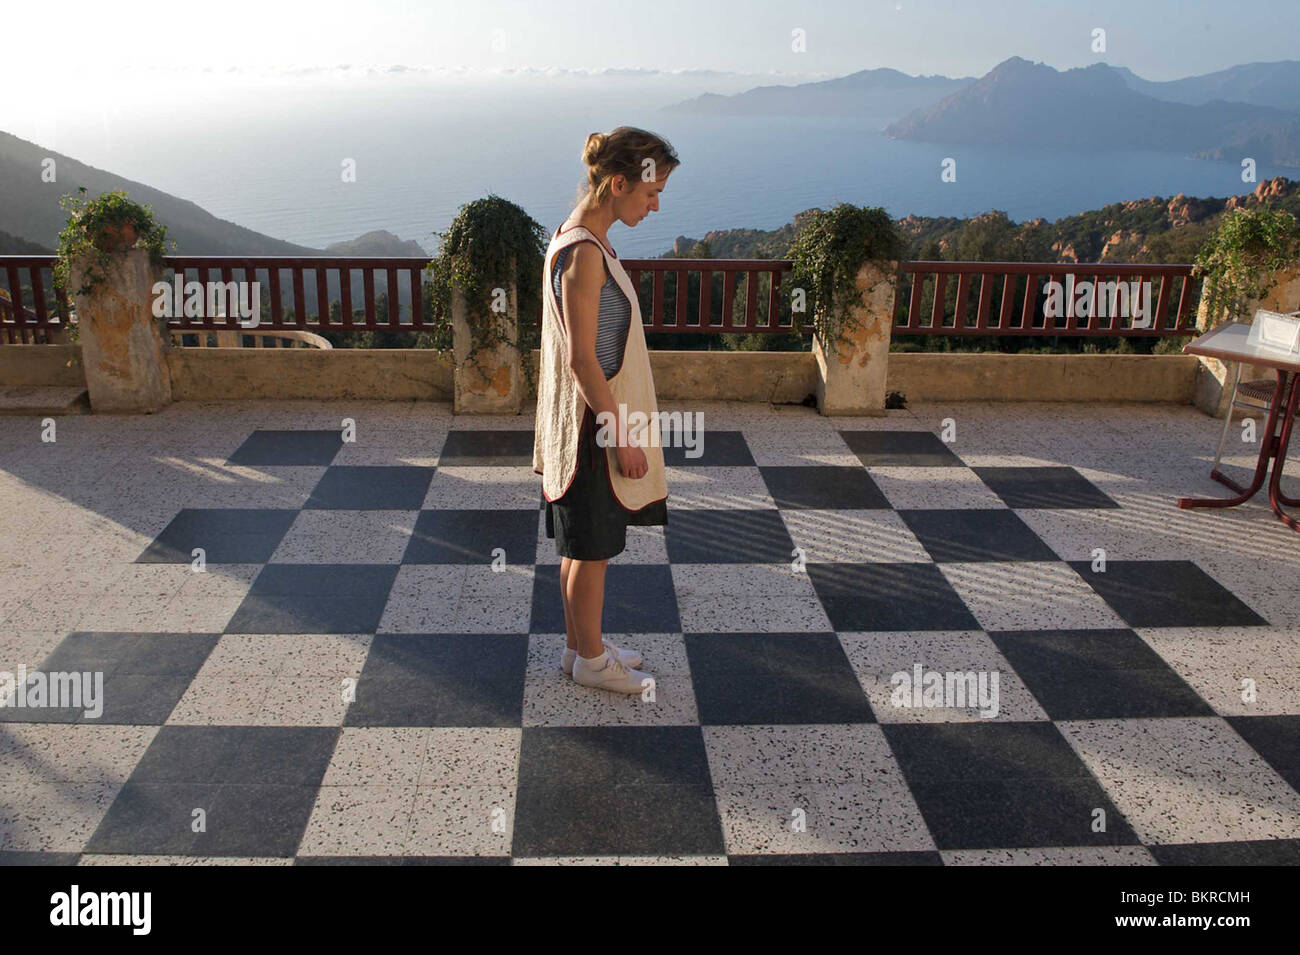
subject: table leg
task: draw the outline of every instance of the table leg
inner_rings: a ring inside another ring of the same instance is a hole
[[[1276,426],[1279,408],[1285,398],[1284,393],[1290,389],[1292,376],[1281,370],[1277,370],[1278,382],[1271,401],[1264,435],[1253,479],[1248,488],[1243,488],[1234,481],[1216,470],[1211,471],[1211,477],[1239,493],[1236,497],[1222,499],[1182,497],[1176,503],[1179,508],[1207,507],[1216,508],[1236,506],[1248,500],[1263,486],[1274,447],[1277,443]]]
[[[1280,481],[1284,470],[1287,452],[1298,401],[1300,397],[1300,375],[1291,374],[1290,393],[1281,435],[1274,453],[1275,459],[1269,482],[1269,494],[1270,504],[1277,517],[1293,530],[1300,531],[1300,523],[1282,510],[1282,505],[1295,506],[1298,502],[1283,495],[1280,490]]]

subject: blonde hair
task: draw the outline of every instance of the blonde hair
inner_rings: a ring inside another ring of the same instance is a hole
[[[587,168],[587,181],[579,186],[578,199],[579,204],[587,202],[594,206],[600,206],[611,193],[613,177],[622,173],[630,183],[635,183],[642,175],[646,158],[652,160],[656,179],[664,177],[681,163],[672,146],[663,138],[649,131],[629,126],[620,126],[608,133],[595,132],[588,136],[581,157]]]

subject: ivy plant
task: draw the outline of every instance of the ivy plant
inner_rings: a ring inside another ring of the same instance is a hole
[[[1300,228],[1294,215],[1284,210],[1260,207],[1255,209],[1236,209],[1225,214],[1194,260],[1193,275],[1203,277],[1203,296],[1207,304],[1209,322],[1214,324],[1226,309],[1228,320],[1241,320],[1249,302],[1260,300],[1276,283],[1276,273],[1283,268],[1294,267],[1300,254]]]
[[[56,284],[76,295],[88,294],[102,281],[112,253],[130,248],[145,248],[155,266],[162,267],[167,245],[166,228],[156,222],[151,207],[134,202],[121,190],[103,193],[93,199],[86,199],[87,191],[83,185],[76,195],[64,195],[58,203],[70,215],[58,239],[58,257],[54,271]],[[87,254],[82,286],[71,290],[71,265],[73,260]]]
[[[463,206],[447,230],[440,237],[438,256],[426,266],[426,278],[434,308],[434,328],[448,335],[452,324],[451,300],[453,287],[459,288],[466,306],[466,320],[471,332],[471,349],[467,359],[487,378],[493,370],[482,367],[478,354],[510,340],[506,311],[493,309],[513,279],[516,284],[518,314],[521,318],[516,335],[522,368],[530,389],[537,387],[531,352],[540,344],[540,331],[535,319],[541,314],[542,269],[546,246],[546,231],[518,205],[493,194]]]
[[[881,208],[839,203],[829,211],[813,210],[801,224],[791,245],[790,255],[793,264],[786,288],[787,300],[793,304],[796,289],[802,289],[815,333],[827,352],[833,354],[843,333],[853,326],[852,309],[863,304],[862,290],[857,287],[857,276],[862,266],[869,262],[883,267],[898,261],[904,244],[891,217]],[[895,276],[891,274],[879,280],[868,292],[873,291],[880,282],[894,282]],[[796,324],[806,321],[795,312]]]

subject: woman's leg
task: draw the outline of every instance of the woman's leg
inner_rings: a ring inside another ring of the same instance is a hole
[[[561,582],[565,605],[568,645],[577,650],[579,656],[590,659],[600,655],[604,650],[601,631],[605,575],[608,560],[586,561],[564,558],[561,567]],[[564,568],[565,562],[568,566],[567,577]]]
[[[560,586],[565,619],[566,635],[566,649],[577,650],[577,631],[575,626],[569,598],[569,578],[574,561],[565,555],[561,558],[560,571]]]

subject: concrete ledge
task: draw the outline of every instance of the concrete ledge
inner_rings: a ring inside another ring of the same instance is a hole
[[[957,400],[1193,402],[1200,364],[1193,355],[1028,355],[890,352],[886,389],[901,392],[911,401]],[[257,397],[295,399],[369,398],[379,400],[453,401],[453,369],[449,357],[425,349],[301,349],[173,348],[166,354],[176,400],[214,400]],[[650,358],[658,396],[665,400],[726,400],[799,404],[816,391],[817,367],[812,352],[650,351]],[[76,345],[7,345],[0,348],[0,386],[84,387]],[[525,398],[535,401],[535,390],[529,389]]]
[[[172,348],[167,354],[174,400],[215,400],[233,398],[320,399],[350,398],[449,401],[453,399],[453,367],[448,357],[427,349],[308,349]]]
[[[1040,355],[931,353],[890,353],[889,357],[886,389],[903,393],[909,401],[954,400],[1023,401],[1117,401],[1190,403],[1193,399],[1198,366],[1195,355]]]
[[[84,414],[90,413],[88,390],[83,386],[51,387],[25,386],[0,387],[0,415],[33,416]]]
[[[42,345],[6,344],[0,346],[0,385],[8,386],[55,387],[74,387],[82,390],[87,386],[81,361],[81,350],[79,344],[60,344]]]

